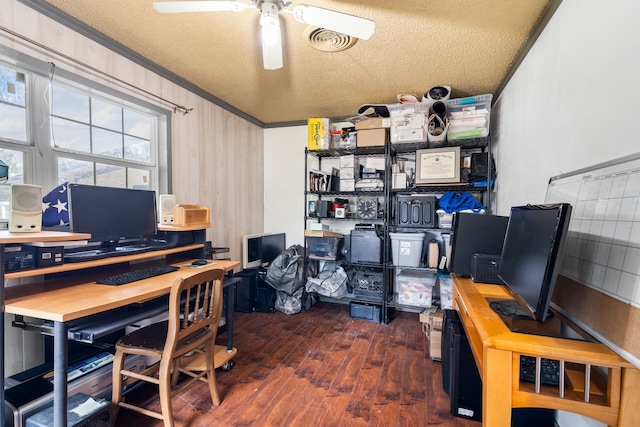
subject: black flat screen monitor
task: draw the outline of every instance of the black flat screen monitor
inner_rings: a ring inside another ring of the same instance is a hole
[[[243,238],[243,250],[242,263],[243,269],[247,269],[263,267],[269,264],[282,252],[286,249],[286,233],[258,233],[260,234],[245,235]]]
[[[474,253],[501,256],[504,239],[509,217],[502,216],[467,213],[460,212],[454,214],[452,227],[453,231],[451,257],[449,265],[449,271],[460,277],[470,277],[472,272],[472,258]]]
[[[556,281],[559,263],[566,238],[571,211],[571,205],[563,203],[561,204],[531,205],[512,207],[506,233],[498,270],[498,275],[511,292],[517,302],[531,318],[543,322],[547,319],[549,307]],[[500,301],[496,304],[492,304],[492,308],[500,313]]]
[[[90,241],[102,243],[103,247],[117,246],[118,241],[128,239],[139,239],[157,234],[156,196],[154,191],[97,186],[78,184],[68,184],[70,231],[91,234]]]

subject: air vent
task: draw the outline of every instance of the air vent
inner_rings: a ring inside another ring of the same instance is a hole
[[[321,28],[308,27],[305,31],[305,36],[307,39],[310,46],[320,51],[329,52],[334,52],[343,51],[350,48],[357,42],[357,38],[352,37],[348,35]]]

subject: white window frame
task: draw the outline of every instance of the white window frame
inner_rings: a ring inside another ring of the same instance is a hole
[[[149,170],[151,176],[150,189],[159,194],[171,194],[171,179],[170,130],[172,112],[133,95],[114,89],[34,58],[0,44],[0,64],[25,73],[27,89],[27,144],[0,138],[0,147],[26,152],[24,182],[42,186],[44,194],[61,183],[58,176],[58,157],[64,157]],[[44,102],[52,81],[56,84],[82,92],[92,97],[124,107],[153,117],[151,136],[151,156],[153,160],[151,165],[130,160],[75,152],[53,147],[51,141],[49,106]]]

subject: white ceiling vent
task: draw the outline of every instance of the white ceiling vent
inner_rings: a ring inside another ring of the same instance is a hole
[[[357,42],[357,38],[348,35],[322,28],[312,27],[308,27],[305,31],[305,37],[307,40],[309,45],[315,49],[325,52],[334,52],[343,51],[350,48]]]

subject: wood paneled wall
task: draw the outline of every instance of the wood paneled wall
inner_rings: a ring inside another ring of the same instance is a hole
[[[136,91],[118,82],[123,81],[182,106],[193,109],[189,114],[175,113],[172,117],[172,192],[180,203],[198,203],[211,209],[212,227],[208,232],[208,238],[216,246],[227,246],[231,249],[229,257],[240,260],[242,235],[263,231],[263,129],[144,68],[62,25],[13,0],[2,0],[3,8],[0,18],[0,26],[23,36],[28,42],[0,29],[0,44],[47,62],[120,91],[136,95]],[[112,80],[64,58],[65,55],[116,78]],[[138,94],[148,102],[163,106],[159,100]],[[34,41],[64,56],[56,55],[30,42]],[[172,106],[164,105],[169,111]]]

